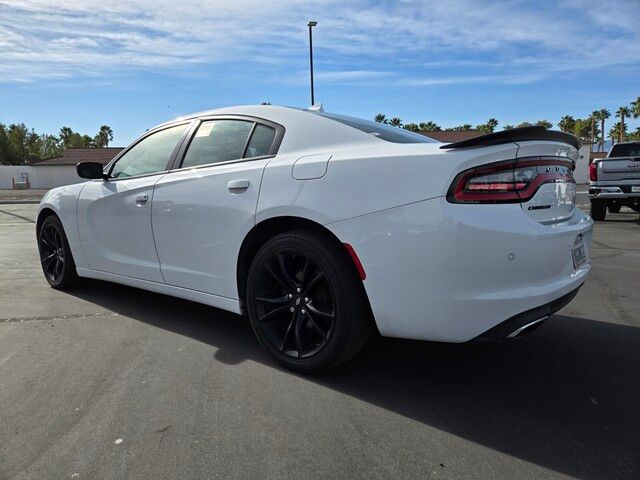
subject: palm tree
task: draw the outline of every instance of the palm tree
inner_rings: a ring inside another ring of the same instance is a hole
[[[599,119],[601,123],[601,139],[600,144],[602,148],[602,151],[604,151],[605,135],[605,120],[609,118],[610,116],[610,112],[605,108],[599,110]]]
[[[107,125],[102,125],[96,138],[96,146],[101,147],[108,147],[109,142],[113,140],[113,132],[111,128]]]
[[[640,97],[637,97],[636,101],[631,102],[631,112],[634,119],[640,117]]]
[[[553,127],[553,123],[547,120],[540,120],[535,123],[536,126],[542,126],[547,129],[551,129]]]
[[[511,130],[515,128],[512,124],[505,124],[503,128],[503,130]]]
[[[593,111],[590,117],[591,124],[590,143],[590,151],[593,151],[593,146],[595,134],[595,127],[596,123],[599,119],[599,111]]]
[[[389,120],[389,125],[396,127],[401,127],[402,125],[402,121],[401,119],[397,117],[394,117]]]
[[[441,131],[441,127],[436,123],[432,121],[427,121],[429,122],[420,122],[419,127],[420,131]]]
[[[498,125],[499,124],[498,120],[494,118],[490,118],[486,123],[486,125],[490,131],[492,134]]]
[[[575,124],[575,118],[570,115],[566,115],[562,116],[560,121],[558,125],[561,131],[566,132],[573,132]]]
[[[387,123],[386,115],[385,115],[381,113],[377,113],[374,118],[375,122],[382,123]]]
[[[622,142],[625,131],[626,133],[625,118],[630,117],[631,115],[630,109],[627,107],[620,107],[616,113],[616,117],[620,118],[619,140],[617,141]]]

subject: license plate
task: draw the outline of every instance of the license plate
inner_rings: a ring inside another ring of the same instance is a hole
[[[634,193],[640,193],[640,186],[631,186],[631,192]]]
[[[577,236],[577,237],[572,248],[572,253],[574,269],[576,269],[583,265],[586,261],[586,255],[583,240],[582,234]]]

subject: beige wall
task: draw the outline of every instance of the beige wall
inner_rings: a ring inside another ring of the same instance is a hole
[[[77,183],[85,181],[77,176],[75,165],[55,165],[23,166],[8,166],[0,165],[0,189],[9,189],[13,188],[12,178],[16,181],[22,181],[22,173],[28,173],[31,188],[36,189],[49,189],[59,186]]]

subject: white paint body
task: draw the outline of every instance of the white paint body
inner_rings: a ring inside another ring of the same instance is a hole
[[[192,300],[240,313],[241,307],[236,279],[238,258],[243,239],[257,224],[275,217],[300,217],[322,225],[341,241],[352,245],[366,272],[365,288],[380,332],[388,336],[456,342],[468,341],[514,315],[550,302],[582,285],[590,268],[590,261],[574,270],[571,249],[578,233],[584,236],[587,255],[591,244],[592,220],[575,207],[575,184],[544,184],[527,204],[452,204],[445,197],[456,174],[471,167],[524,156],[543,155],[576,158],[575,148],[558,142],[533,141],[478,148],[443,150],[440,144],[394,144],[307,111],[271,106],[252,106],[220,109],[193,116],[251,115],[283,125],[286,133],[275,157],[165,172],[155,175],[111,181],[96,180],[52,190],[44,198],[40,208],[54,210],[62,220],[80,276],[103,279]],[[239,191],[227,188],[230,181],[248,181],[248,187]],[[553,207],[543,210],[526,209],[543,202]],[[135,199],[143,193],[150,201],[138,206]]]

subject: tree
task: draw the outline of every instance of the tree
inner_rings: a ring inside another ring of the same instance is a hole
[[[589,141],[591,137],[592,125],[593,125],[590,117],[584,119],[576,119],[574,124],[574,128],[572,133],[580,139],[585,142]],[[595,126],[595,135],[599,134],[599,129]]]
[[[414,123],[408,123],[403,126],[403,129],[408,130],[414,132],[420,132],[420,129],[418,124]]]
[[[553,123],[547,120],[540,120],[535,123],[536,126],[541,126],[547,129],[551,129],[553,127]]]
[[[493,133],[499,122],[494,118],[490,118],[486,123],[482,124],[476,126],[476,130],[480,131],[484,133]]]
[[[628,135],[627,138],[628,140],[639,141],[640,141],[640,127],[637,127],[635,131]]]
[[[447,129],[445,130],[454,131],[471,131],[472,129],[472,125],[468,124],[465,124],[461,126],[458,126]]]
[[[427,121],[429,122],[420,122],[419,127],[420,131],[441,131],[442,129],[438,124],[432,121]]]
[[[511,130],[515,128],[514,125],[510,124],[505,124],[503,128],[504,131]]]
[[[590,151],[593,151],[593,146],[595,138],[595,126],[597,121],[599,121],[599,110],[598,112],[597,110],[592,112],[590,116],[591,125],[590,146]]]
[[[600,146],[602,149],[604,152],[605,134],[604,136],[605,128],[605,120],[609,118],[610,116],[610,112],[605,108],[599,110],[599,119],[601,123],[601,127]]]
[[[113,132],[111,128],[107,125],[102,125],[97,135],[95,136],[93,141],[96,147],[97,148],[101,148],[108,147],[109,142],[113,140]]]
[[[622,142],[625,135],[626,135],[626,131],[625,118],[631,116],[631,110],[627,107],[623,106],[618,109],[616,113],[616,118],[620,118],[619,127],[619,131],[618,142]]]
[[[528,127],[535,126],[531,123],[529,122],[524,121],[526,122],[522,122],[515,127],[518,128]]]
[[[388,122],[389,125],[396,127],[401,127],[402,125],[402,121],[401,119],[397,117],[392,117]]]
[[[386,117],[387,116],[381,113],[377,113],[374,118],[375,122],[387,124],[388,122]]]
[[[636,100],[631,102],[631,113],[634,119],[639,118],[640,116],[640,96],[639,98],[638,96]]]
[[[627,136],[627,126],[620,121],[613,125],[609,132],[610,137],[612,141],[612,146],[616,140],[620,142],[625,140]]]
[[[574,129],[575,125],[575,120],[573,116],[569,115],[566,115],[562,116],[558,126],[562,132],[572,133]]]

